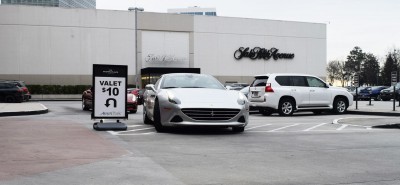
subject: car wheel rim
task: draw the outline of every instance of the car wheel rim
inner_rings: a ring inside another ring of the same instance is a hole
[[[337,108],[338,112],[344,112],[345,110],[346,105],[344,101],[339,101],[337,105]]]
[[[282,106],[282,112],[285,114],[290,114],[292,111],[292,104],[289,102],[284,102]]]

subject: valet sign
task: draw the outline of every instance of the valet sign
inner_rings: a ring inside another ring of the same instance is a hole
[[[126,91],[127,77],[127,66],[119,65],[103,65],[93,64],[93,86],[94,90],[93,97],[93,108],[92,119],[127,119],[126,105],[127,99]]]

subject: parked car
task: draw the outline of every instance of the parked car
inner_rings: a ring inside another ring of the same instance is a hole
[[[351,95],[353,96],[353,100],[356,100],[358,98],[356,96],[360,94],[360,91],[364,90],[366,87],[360,87],[356,88],[355,88],[350,91],[348,90]],[[356,89],[357,89],[357,93],[356,94]]]
[[[82,95],[82,109],[85,110],[89,110],[93,108],[93,96],[92,92],[93,90],[92,88],[88,88],[90,89],[85,90]],[[136,113],[137,111],[137,99],[135,95],[130,93],[127,93],[127,104],[126,102],[127,111],[131,113]],[[129,90],[126,91],[129,92]]]
[[[360,89],[359,95],[359,99],[369,100],[370,98],[375,100],[376,101],[380,101],[381,99],[381,97],[380,92],[384,89],[389,88],[386,86],[374,86],[372,87],[368,87],[361,90]]]
[[[134,94],[137,98],[137,103],[138,105],[142,105],[143,103],[143,94],[145,90],[146,89],[142,89],[132,88],[130,89],[128,89],[128,93]]]
[[[127,93],[127,101],[126,105],[127,107],[127,111],[131,113],[136,113],[137,111],[137,97],[133,94],[131,94]]]
[[[241,92],[228,90],[216,79],[210,75],[200,74],[177,73],[162,75],[155,85],[152,84],[146,85],[146,90],[144,94],[143,117],[144,124],[153,124],[155,128],[158,132],[163,132],[166,126],[187,126],[191,125],[198,126],[207,126],[232,127],[233,132],[243,132],[245,127],[248,123],[249,111],[248,103],[246,98]]]
[[[227,87],[228,90],[236,90],[240,91],[242,89],[247,86],[249,86],[249,84],[245,83],[233,83],[228,86]]]
[[[239,91],[242,92],[246,97],[247,99],[248,97],[248,95],[250,86],[247,86],[243,88]]]
[[[392,99],[393,99],[394,86],[391,86],[391,87],[381,90],[380,95],[381,100],[384,101],[388,101]],[[397,83],[395,87],[396,92],[395,95],[396,100],[399,100],[400,98],[400,83]]]
[[[16,80],[0,80],[0,82],[7,82],[12,83],[17,86],[21,88],[23,91],[24,97],[24,101],[29,101],[31,98],[31,94],[28,89],[24,81]]]
[[[266,74],[264,75],[258,75],[250,86],[250,90],[248,99],[251,107],[258,108],[263,115],[269,115],[277,111],[282,116],[290,116],[296,111],[311,111],[317,114],[327,110],[333,110],[333,112],[340,114],[346,112],[348,107],[352,105],[353,101],[353,96],[344,88],[331,87],[322,80],[315,76],[300,74]]]
[[[17,86],[13,83],[9,82],[0,82],[0,101],[3,101],[9,103],[18,103],[22,102],[24,98],[24,94],[23,89]]]

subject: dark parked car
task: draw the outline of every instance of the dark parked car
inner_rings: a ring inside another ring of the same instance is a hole
[[[390,87],[385,89],[383,89],[380,93],[380,97],[382,101],[388,101],[392,99],[393,97],[393,86]],[[396,100],[399,100],[400,98],[399,93],[400,95],[400,83],[397,83],[395,87],[396,89]]]
[[[5,82],[0,82],[0,101],[3,101],[9,103],[13,103],[17,102],[18,103],[22,102],[24,98],[24,94],[22,89],[14,84],[15,83]]]
[[[92,88],[85,90],[82,95],[82,109],[84,110],[88,110],[92,109],[93,103]],[[136,113],[137,111],[137,98],[134,94],[128,93],[132,91],[127,90],[127,104],[126,102],[127,111],[131,113]]]
[[[14,80],[0,80],[0,82],[6,82],[11,83],[19,87],[23,90],[24,97],[24,101],[29,101],[31,99],[31,95],[24,81]]]
[[[347,90],[353,95],[353,100],[356,100],[356,89],[355,88],[351,90]],[[364,90],[364,89],[368,87],[358,87],[357,90],[358,94],[360,94],[360,91]]]
[[[358,98],[362,100],[362,99],[369,100],[370,97],[376,101],[381,100],[381,97],[380,92],[384,89],[389,88],[386,86],[375,86],[371,87],[368,87],[364,89],[362,89],[359,93],[359,94]]]

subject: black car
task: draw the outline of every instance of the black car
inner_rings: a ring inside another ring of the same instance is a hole
[[[23,90],[24,97],[24,101],[29,101],[31,98],[31,94],[28,89],[24,81],[16,80],[0,80],[0,82],[4,82],[11,83],[19,87]]]
[[[380,97],[382,101],[388,101],[392,99],[393,98],[394,86],[391,86],[391,87],[384,89],[380,91]],[[395,95],[396,100],[399,100],[400,98],[400,83],[397,83],[395,87],[396,90],[394,91],[396,92]]]
[[[15,102],[19,103],[23,101],[24,99],[24,94],[23,89],[22,89],[14,84],[15,83],[5,82],[0,82],[0,101],[3,101],[9,103],[15,103]]]

